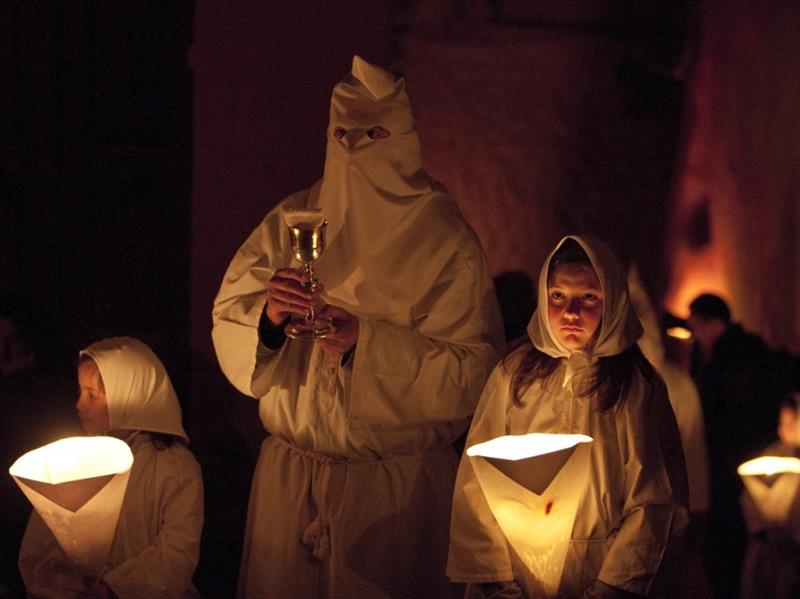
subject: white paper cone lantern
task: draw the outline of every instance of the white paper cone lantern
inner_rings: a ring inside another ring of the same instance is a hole
[[[96,436],[66,438],[28,452],[14,462],[9,471],[23,492],[50,529],[67,556],[79,567],[96,574],[102,570],[110,549],[134,458],[127,444],[117,438]]]
[[[482,490],[491,510],[511,547],[516,571],[524,573],[523,580],[518,581],[531,599],[554,597],[557,593],[588,466],[592,438],[584,435],[531,433],[526,435],[508,435],[469,447],[466,453],[470,458]]]
[[[764,456],[742,463],[737,470],[749,495],[753,500],[761,516],[768,525],[783,528],[790,532],[795,539],[800,539],[800,459],[792,457]]]

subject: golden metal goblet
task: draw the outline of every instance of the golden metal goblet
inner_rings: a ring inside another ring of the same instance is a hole
[[[286,218],[294,258],[302,262],[309,280],[302,286],[313,293],[319,288],[319,282],[316,278],[313,269],[313,263],[321,257],[325,247],[325,231],[327,222],[319,211],[297,211]],[[293,338],[323,338],[336,330],[330,321],[318,318],[313,305],[304,316],[294,316],[285,328],[286,336]]]

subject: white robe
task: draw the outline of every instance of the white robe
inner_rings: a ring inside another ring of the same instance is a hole
[[[579,433],[593,437],[588,478],[583,489],[567,555],[558,597],[577,597],[598,578],[605,583],[644,596],[650,588],[671,537],[685,526],[687,513],[672,485],[680,487],[683,467],[675,424],[663,384],[658,378],[648,381],[639,375],[620,409],[602,413],[592,410],[587,399],[574,396],[573,386],[581,383],[577,373],[569,386],[561,388],[566,365],[562,364],[549,380],[535,383],[523,396],[524,407],[515,406],[509,394],[510,372],[501,362],[487,383],[467,440],[467,447],[502,435],[534,432],[555,433]],[[516,579],[509,546],[486,502],[469,458],[463,457],[460,465],[454,495],[448,577],[461,582],[482,582]]]
[[[260,399],[259,415],[270,436],[264,443],[252,487],[240,585],[241,595],[256,597],[265,593],[285,597],[407,596],[444,589],[448,518],[457,458],[450,445],[466,427],[486,377],[496,358],[494,347],[502,334],[489,273],[476,238],[449,200],[443,197],[430,205],[429,222],[438,236],[420,239],[420,246],[447,244],[451,249],[445,253],[435,246],[429,255],[445,258],[420,265],[419,274],[428,288],[408,304],[404,313],[359,319],[360,333],[352,360],[342,367],[338,358],[328,356],[312,341],[288,340],[276,351],[259,344],[257,325],[266,299],[263,283],[250,283],[254,277],[269,277],[271,268],[290,262],[289,252],[273,239],[283,239],[282,205],[265,218],[234,259],[219,294],[214,338],[220,362],[229,378],[242,391]],[[231,323],[229,314],[245,312],[249,317]],[[319,527],[318,558],[314,558],[314,532]],[[286,202],[296,204],[306,195],[301,193]]]
[[[399,597],[442,596],[452,591],[444,574],[447,549],[447,529],[457,458],[450,445],[465,430],[502,339],[502,327],[492,282],[478,238],[462,217],[453,200],[421,170],[418,142],[402,81],[356,57],[351,74],[334,88],[324,177],[310,189],[290,196],[266,216],[233,258],[215,300],[213,338],[221,369],[239,390],[259,400],[260,420],[271,435],[263,444],[252,485],[238,593],[245,597]],[[287,209],[321,209],[328,220],[326,251],[314,267],[325,288],[324,301],[347,310],[359,318],[359,333],[354,353],[345,364],[327,355],[311,340],[287,340],[275,351],[260,343],[258,327],[266,301],[266,284],[277,269],[294,265],[284,214]],[[369,129],[379,125],[392,133],[389,137],[370,139]]]
[[[159,452],[146,433],[137,433],[129,440],[134,460],[112,546],[101,577],[120,599],[140,599],[144,597],[158,599],[199,597],[191,581],[199,557],[199,544],[203,521],[203,493],[200,467],[188,449],[178,442]],[[48,599],[67,599],[80,596],[91,587],[92,579],[84,580],[84,575],[67,557],[43,520],[33,511],[20,548],[19,566],[29,597]]]

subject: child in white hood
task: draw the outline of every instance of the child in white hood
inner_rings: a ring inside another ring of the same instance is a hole
[[[593,437],[586,475],[573,483],[579,498],[563,566],[554,591],[544,591],[504,534],[490,506],[472,460],[481,458],[462,456],[454,494],[448,574],[452,580],[469,583],[467,597],[492,597],[627,598],[659,595],[669,562],[687,521],[687,482],[679,436],[664,384],[635,344],[643,330],[629,302],[625,273],[609,248],[599,241],[570,235],[564,238],[547,258],[539,278],[537,307],[528,326],[528,337],[496,367],[485,387],[470,428],[467,447],[498,437],[531,433],[578,433]]]
[[[182,426],[180,406],[168,375],[162,363],[149,347],[137,339],[122,337],[102,340],[81,351],[77,370],[80,393],[76,407],[87,435],[112,435],[125,441],[132,450],[134,461],[106,566],[98,578],[88,576],[69,560],[46,525],[36,512],[32,513],[20,550],[19,565],[29,597],[54,598],[86,597],[131,599],[150,598],[178,598],[199,596],[191,583],[198,560],[203,518],[203,487],[200,467],[187,447],[189,440]]]

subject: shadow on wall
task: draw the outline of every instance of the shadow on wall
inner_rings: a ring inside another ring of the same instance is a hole
[[[527,273],[521,270],[503,272],[494,278],[494,282],[504,326],[506,342],[510,344],[525,334],[528,323],[536,306],[536,288],[533,278]]]

